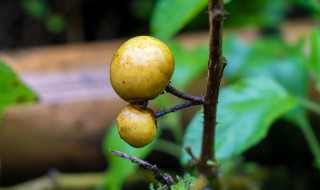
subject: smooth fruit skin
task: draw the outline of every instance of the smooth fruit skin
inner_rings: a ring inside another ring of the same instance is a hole
[[[169,48],[161,41],[155,38],[147,36],[139,36],[130,39],[120,46],[113,58],[110,68],[110,79],[112,86],[115,91],[121,98],[130,103],[140,103],[144,101],[156,98],[166,87],[174,71],[174,61],[173,56]]]
[[[130,145],[134,147],[139,148],[144,146],[148,144],[154,139],[156,132],[156,122],[154,117],[151,111],[147,108],[141,105],[132,105],[130,104],[123,108],[123,109],[119,114],[117,118],[117,124],[118,130],[120,137]]]

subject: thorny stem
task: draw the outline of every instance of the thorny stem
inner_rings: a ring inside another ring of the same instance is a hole
[[[127,154],[115,150],[109,149],[109,151],[113,154],[118,156],[129,160],[133,162],[133,163],[137,163],[144,167],[144,168],[149,170],[152,172],[154,179],[163,184],[170,186],[175,184],[174,180],[173,179],[170,175],[165,173],[165,174],[162,175],[156,165],[153,165],[145,161],[135,157],[127,155]]]
[[[216,117],[218,98],[220,83],[226,63],[222,56],[222,36],[224,13],[224,4],[223,0],[209,0],[209,5],[208,10],[209,14],[210,34],[209,56],[208,69],[208,76],[207,89],[206,94],[204,100],[204,128],[203,132],[201,153],[199,165],[199,174],[208,177],[206,178],[213,183],[209,185],[214,189],[218,189],[220,185],[218,181],[219,169],[215,166],[207,164],[209,160],[215,162],[215,153],[214,149],[215,133],[216,123],[217,125]]]
[[[166,109],[165,109],[154,114],[154,117],[157,118],[169,113],[175,112],[181,109],[182,109],[196,105],[198,105],[201,103],[197,102],[187,102],[182,104]]]

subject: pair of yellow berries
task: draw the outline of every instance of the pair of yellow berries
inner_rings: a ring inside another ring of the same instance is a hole
[[[121,138],[133,147],[142,147],[148,144],[154,139],[156,132],[156,121],[154,116],[152,110],[143,105],[143,102],[156,98],[166,87],[174,71],[174,60],[170,49],[161,41],[155,38],[147,36],[139,36],[130,39],[120,46],[113,58],[110,67],[110,81],[115,91],[121,98],[129,103],[120,113],[117,118],[117,127]]]

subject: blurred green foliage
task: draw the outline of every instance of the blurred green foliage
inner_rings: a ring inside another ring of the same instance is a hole
[[[316,16],[318,20],[320,17],[320,1],[316,0],[294,0],[295,3],[302,7],[306,9]]]
[[[130,10],[136,18],[138,18],[142,20],[146,20],[149,21],[150,16],[152,13],[155,2],[155,0],[136,0],[134,1],[133,1],[130,7]]]
[[[174,86],[180,89],[183,89],[194,80],[204,73],[204,72],[207,68],[208,59],[207,56],[209,52],[207,46],[202,44],[195,47],[189,48],[185,48],[177,41],[172,40],[168,42],[168,45],[172,52],[174,56],[175,62],[175,70],[173,76],[171,80],[172,81]],[[194,66],[196,62],[197,66]],[[183,79],[185,80],[180,80]]]
[[[65,29],[66,25],[66,21],[65,17],[61,14],[57,13],[53,13],[49,4],[48,0],[21,0],[21,5],[24,11],[31,17],[35,19],[43,21],[45,27],[47,31],[54,34],[62,32]]]
[[[0,59],[0,120],[1,120],[3,112],[6,107],[11,105],[35,101],[37,98],[34,92],[24,84],[14,72]]]
[[[21,0],[21,3],[22,7],[27,14],[32,17],[40,20],[44,18],[49,11],[50,9],[48,4],[46,0]]]
[[[66,24],[65,22],[66,22],[63,16],[59,14],[52,14],[46,18],[45,21],[45,26],[48,31],[52,33],[58,33],[62,32],[65,28]]]
[[[228,17],[225,21],[226,27],[238,27],[249,26],[264,27],[277,28],[280,23],[284,19],[287,12],[290,7],[289,0],[281,0],[273,1],[272,3],[268,0],[258,0],[260,1],[252,0],[247,0],[245,1],[232,1],[232,3],[226,5],[226,9],[228,13]]]

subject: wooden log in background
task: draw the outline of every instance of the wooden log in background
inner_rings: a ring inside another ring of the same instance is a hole
[[[105,132],[120,110],[126,103],[115,94],[109,82],[108,69],[112,56],[116,49],[124,40],[86,44],[77,44],[61,46],[37,48],[6,52],[2,52],[2,57],[39,96],[39,102],[25,105],[15,105],[10,107],[5,111],[0,138],[1,172],[1,179],[4,184],[42,175],[52,168],[69,171],[86,171],[103,170],[107,164],[102,153],[102,140]]]

